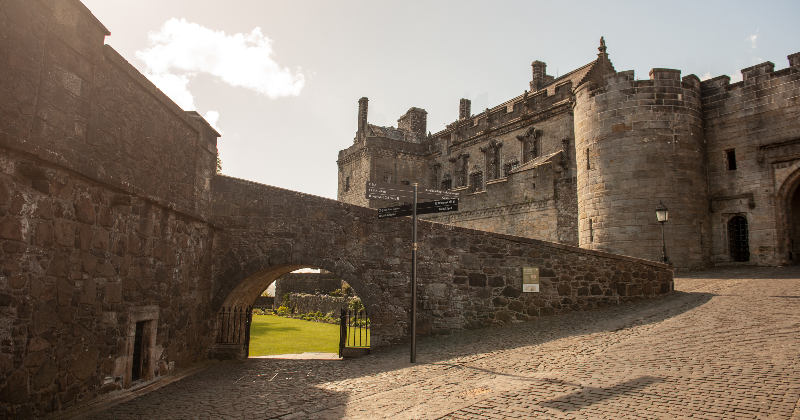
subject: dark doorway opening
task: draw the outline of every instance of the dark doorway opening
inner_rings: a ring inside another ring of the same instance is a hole
[[[731,257],[734,262],[746,262],[750,260],[747,218],[741,216],[735,216],[728,221],[728,229]]]
[[[788,219],[789,225],[788,229],[790,237],[789,240],[789,259],[796,261],[798,260],[798,244],[800,244],[800,188],[796,188],[794,192],[789,198]]]
[[[143,339],[145,323],[146,321],[136,322],[133,353],[132,372],[131,380],[134,381],[141,379],[142,375],[142,365],[143,359],[142,357],[144,340]]]

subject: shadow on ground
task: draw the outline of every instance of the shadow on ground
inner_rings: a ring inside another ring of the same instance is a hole
[[[458,367],[501,351],[528,346],[534,346],[573,336],[607,332],[621,332],[633,327],[660,322],[692,310],[708,302],[716,294],[697,291],[676,291],[667,295],[589,311],[538,319],[534,321],[479,330],[460,332],[449,336],[420,338],[418,345],[418,364],[409,364],[408,348],[399,347],[358,359],[335,361],[250,359],[241,364],[221,363],[190,377],[89,418],[140,418],[142,406],[155,418],[180,418],[186,415],[181,406],[208,413],[209,417],[230,415],[244,417],[276,418],[285,416],[302,418],[325,410],[325,418],[344,418],[344,405],[353,400],[375,393],[399,388],[429,378],[424,373],[432,369],[445,370]],[[588,392],[595,398],[605,398],[635,391],[658,382],[660,378],[642,377],[607,388],[583,387],[578,391],[541,403],[545,406],[567,411],[580,409],[590,398],[584,398]],[[739,267],[697,272],[679,273],[675,280],[679,288],[682,279],[739,279],[800,278],[800,267],[757,269]],[[378,390],[372,380],[372,388],[360,388],[359,379],[383,374],[387,378]],[[335,383],[336,387],[318,385]],[[501,372],[489,372],[498,375],[507,375]]]

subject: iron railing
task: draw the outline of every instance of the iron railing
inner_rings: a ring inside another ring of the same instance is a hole
[[[218,314],[218,333],[216,342],[223,344],[244,344],[247,348],[247,352],[249,355],[249,349],[250,327],[252,320],[252,307],[243,308],[233,307],[224,308],[224,306]]]
[[[347,309],[342,309],[340,319],[340,332],[339,355],[342,356],[345,347],[370,347],[370,321],[367,313],[365,309],[359,311],[355,311]]]

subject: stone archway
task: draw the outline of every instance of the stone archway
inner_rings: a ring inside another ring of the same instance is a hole
[[[781,264],[797,264],[800,259],[798,255],[800,252],[800,169],[797,169],[788,176],[782,184],[776,195],[777,226],[778,238],[778,259]]]
[[[292,262],[280,263],[271,262],[269,257],[257,258],[245,264],[240,272],[230,277],[221,290],[216,293],[212,306],[215,316],[211,320],[215,324],[212,329],[214,338],[220,332],[221,324],[225,322],[221,316],[221,310],[234,308],[240,311],[251,308],[256,300],[271,283],[283,275],[302,268],[323,268],[347,282],[361,300],[369,314],[377,314],[381,309],[375,298],[367,292],[370,288],[359,278],[350,274],[341,268],[351,266],[351,264],[341,262],[332,266],[315,263],[303,263],[303,261],[313,261],[305,256],[299,258],[295,257]],[[222,344],[216,343],[212,349],[212,357],[222,359],[242,359],[247,357],[246,351],[249,339],[249,334],[240,336],[244,341],[237,343]],[[372,337],[377,343],[381,334],[381,323],[373,326]]]

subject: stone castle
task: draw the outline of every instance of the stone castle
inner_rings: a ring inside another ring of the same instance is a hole
[[[248,351],[247,312],[273,280],[301,268],[322,268],[348,283],[366,306],[370,317],[370,348],[377,350],[410,340],[410,219],[378,219],[376,210],[217,174],[215,170],[218,134],[198,113],[180,108],[104,41],[110,31],[78,0],[3,0],[0,4],[0,376],[0,418],[42,418],[59,411],[66,418],[100,398],[117,398],[210,358],[245,358]],[[674,290],[673,270],[666,264],[556,243],[432,223],[419,223],[418,333],[442,334],[594,309],[616,303],[658,296]],[[541,266],[539,293],[522,292],[521,267]],[[388,138],[375,140],[421,148],[424,129],[416,143]],[[425,124],[416,113],[405,124]]]
[[[800,242],[800,131],[800,52],[788,56],[789,67],[775,72],[771,61],[741,70],[743,81],[734,84],[725,75],[702,81],[695,75],[681,76],[680,70],[653,68],[647,80],[638,80],[632,71],[615,71],[602,38],[596,60],[557,78],[547,75],[545,62],[533,61],[529,91],[473,116],[469,99],[460,99],[459,118],[437,134],[426,133],[426,110],[413,107],[398,120],[398,128],[375,126],[367,122],[368,98],[359,99],[358,130],[352,146],[338,153],[338,200],[376,208],[390,203],[365,199],[365,181],[411,184],[460,192],[460,212],[423,216],[428,220],[470,228],[544,240],[660,261],[662,250],[662,232],[654,211],[661,202],[669,209],[669,219],[664,226],[667,255],[676,268],[699,268],[726,264],[779,265],[794,262]]]

